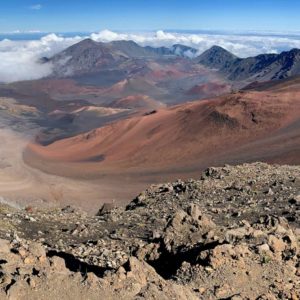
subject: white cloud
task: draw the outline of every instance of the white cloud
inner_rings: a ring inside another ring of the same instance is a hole
[[[90,37],[94,40],[97,41],[108,42],[116,40],[120,40],[127,39],[128,37],[128,35],[124,34],[119,34],[108,30],[104,30],[98,33],[92,33]]]
[[[165,46],[169,47],[177,43],[182,44],[196,48],[199,54],[214,45],[218,45],[225,48],[240,57],[254,56],[263,53],[276,53],[293,48],[300,48],[300,35],[295,34],[288,36],[270,33],[265,35],[259,34],[245,34],[236,35],[232,34],[186,33],[166,32],[162,31],[141,33],[120,33],[107,30],[103,30],[98,33],[94,33],[89,36],[82,37],[77,36],[66,38],[53,34],[47,35],[38,40],[24,41],[12,41],[7,39],[0,41],[0,82],[8,82],[20,80],[37,79],[51,74],[51,65],[38,63],[39,59],[44,56],[49,57],[76,43],[85,38],[89,37],[96,41],[107,42],[117,40],[132,40],[143,46],[149,45],[154,47]],[[189,51],[188,56],[193,55]]]
[[[199,54],[206,50],[212,46],[217,45],[225,48],[238,56],[243,57],[253,56],[264,53],[276,53],[293,48],[300,48],[300,35],[277,35],[273,33],[264,34],[260,33],[242,34],[220,34],[200,33],[198,34],[182,33],[158,31],[154,33],[118,33],[107,30],[100,31],[102,32],[92,34],[91,38],[96,41],[107,42],[117,40],[132,40],[143,46],[149,45],[154,47],[165,46],[169,47],[177,43],[196,48]]]
[[[8,82],[24,80],[38,79],[50,75],[53,67],[49,64],[40,64],[39,59],[45,56],[49,57],[81,40],[81,37],[65,38],[60,37],[55,34],[50,34],[38,40],[26,41],[14,41],[6,39],[0,41],[0,82]]]
[[[40,4],[33,4],[35,5],[31,5],[30,8],[32,10],[41,10],[42,9],[42,5]]]

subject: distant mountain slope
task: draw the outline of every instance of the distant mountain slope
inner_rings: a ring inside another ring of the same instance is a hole
[[[172,54],[182,57],[194,58],[198,51],[198,50],[194,48],[187,46],[179,44],[174,44],[170,49]]]
[[[132,41],[125,41],[125,40],[109,42],[109,43],[96,42],[90,39],[86,39],[64,50],[51,58],[44,58],[40,61],[43,63],[47,63],[51,62],[53,65],[53,76],[64,77],[102,71],[106,69],[122,70],[122,63],[143,59],[158,59],[171,56],[190,57],[194,56],[198,50],[183,45],[177,44],[170,48],[162,47],[155,48],[149,46],[143,47]],[[135,63],[138,65],[141,63],[137,62]]]
[[[111,67],[114,65],[119,64],[123,62],[127,59],[126,55],[117,51],[113,51],[107,44],[102,43],[98,43],[90,39],[86,39],[68,48],[48,60],[53,64],[53,76],[63,77],[67,76],[76,75],[89,72],[90,73],[95,72],[100,69],[104,69],[106,67]]]
[[[139,45],[133,41],[129,41],[121,40],[119,41],[114,41],[107,44],[108,48],[109,46],[112,51],[119,51],[124,54],[129,58],[156,58],[162,55],[174,55],[174,54],[169,48],[163,47],[156,48],[148,46],[147,47],[143,47]]]
[[[196,58],[196,61],[201,64],[210,68],[218,69],[222,73],[226,75],[228,79],[235,81],[249,80],[251,81],[258,80],[256,81],[276,80],[290,77],[296,75],[300,75],[300,49],[293,49],[289,51],[283,52],[280,54],[264,54],[243,59],[235,56],[223,48],[216,46],[212,47]]]
[[[40,61],[43,63],[53,63],[53,77],[66,77],[79,76],[98,73],[103,79],[102,81],[109,80],[114,83],[126,78],[133,73],[141,72],[143,74],[149,60],[156,61],[166,60],[177,57],[193,59],[193,63],[202,65],[209,68],[217,70],[229,80],[237,82],[244,82],[276,80],[286,78],[300,74],[300,49],[295,49],[277,54],[262,54],[254,57],[240,58],[219,46],[213,46],[197,57],[198,50],[188,46],[176,44],[169,48],[165,47],[143,47],[133,41],[127,41],[123,40],[106,43],[96,42],[90,39],[86,39],[64,50],[51,58],[45,58]],[[87,80],[92,82],[91,78]]]
[[[244,91],[254,90],[257,91],[266,91],[271,90],[269,91],[279,90],[283,91],[285,90],[290,92],[294,90],[298,91],[300,84],[300,75],[298,76],[294,76],[280,80],[272,81],[265,81],[261,82],[255,81],[248,85],[243,88]]]

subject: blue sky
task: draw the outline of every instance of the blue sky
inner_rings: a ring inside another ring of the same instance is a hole
[[[76,0],[39,0],[35,1],[25,0],[0,1],[0,32],[39,30],[46,32],[95,31],[107,28],[113,30],[137,30],[178,29],[187,30],[191,29],[232,30],[249,30],[300,31],[300,0],[294,0],[187,0],[183,1],[177,0],[87,0],[80,1]]]

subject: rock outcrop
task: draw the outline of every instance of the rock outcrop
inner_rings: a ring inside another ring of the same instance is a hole
[[[112,207],[103,210],[96,216],[90,216],[76,208],[69,207],[61,209],[42,210],[32,207],[21,211],[4,205],[0,206],[0,299],[203,299],[299,299],[300,291],[300,229],[299,214],[300,166],[274,166],[258,163],[233,167],[209,168],[204,172],[199,180],[180,181],[152,186],[137,197],[126,207]]]

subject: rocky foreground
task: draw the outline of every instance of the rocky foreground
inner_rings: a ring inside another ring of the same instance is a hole
[[[259,163],[230,167],[210,168],[204,172],[199,180],[179,181],[153,186],[141,194],[125,208],[114,208],[113,204],[105,204],[96,216],[91,216],[71,207],[46,211],[30,207],[20,210],[4,205],[0,206],[0,299],[190,299],[300,299],[300,166],[275,166]]]

